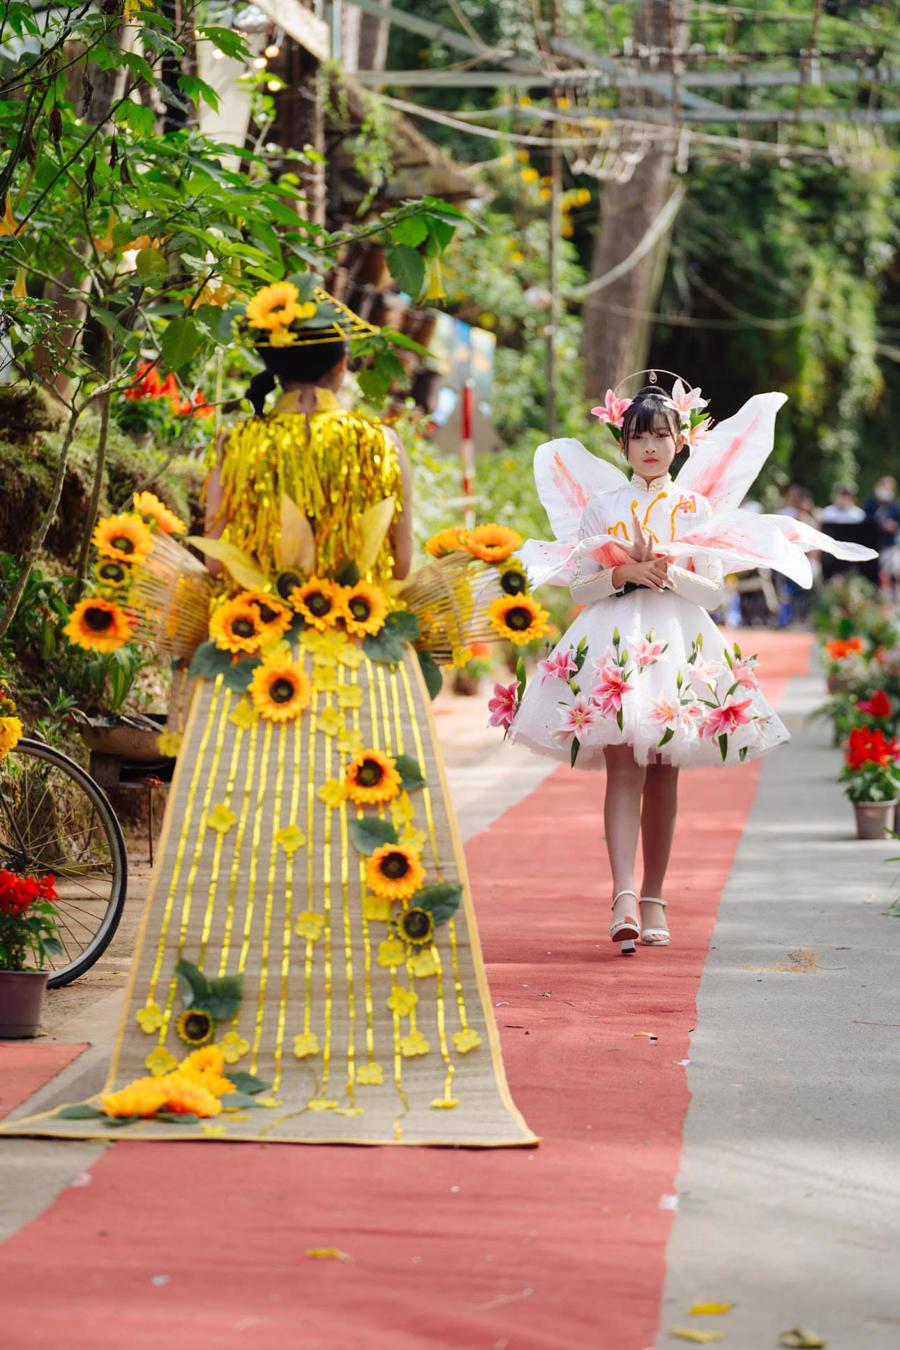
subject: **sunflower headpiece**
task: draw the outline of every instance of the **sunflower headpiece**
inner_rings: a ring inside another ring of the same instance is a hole
[[[314,274],[302,273],[280,282],[261,288],[248,303],[240,327],[256,347],[273,347],[277,348],[341,343],[377,335],[380,330],[359,316],[323,288]]]

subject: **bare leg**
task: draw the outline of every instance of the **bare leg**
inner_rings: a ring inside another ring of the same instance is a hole
[[[605,749],[607,780],[604,811],[606,842],[613,878],[613,895],[625,890],[635,890],[634,871],[641,816],[641,796],[644,785],[645,769],[636,764],[630,746],[610,746]],[[626,895],[616,904],[613,916],[614,922],[635,913],[636,906],[634,896]]]
[[[641,827],[643,862],[643,894],[661,898],[672,847],[677,811],[678,769],[670,765],[652,764],[647,767],[643,796]],[[645,903],[642,907],[642,924],[648,928],[666,928],[665,912],[661,907]]]

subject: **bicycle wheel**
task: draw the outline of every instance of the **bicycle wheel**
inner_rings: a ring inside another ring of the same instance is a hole
[[[65,951],[53,961],[49,989],[65,985],[84,973],[101,955],[113,937],[124,906],[127,878],[127,857],[121,828],[104,793],[85,770],[63,753],[35,740],[24,738],[0,763],[0,866],[20,874],[54,874],[58,893],[59,937]]]

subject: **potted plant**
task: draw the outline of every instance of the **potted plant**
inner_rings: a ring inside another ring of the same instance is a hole
[[[895,739],[886,739],[882,730],[863,727],[852,730],[846,745],[846,760],[840,777],[845,784],[845,793],[854,805],[858,839],[881,839],[892,826],[895,808],[900,797],[900,767],[897,763],[900,751]]]
[[[64,953],[58,934],[58,917],[54,902],[58,900],[54,876],[21,875],[3,867],[0,871],[0,1039],[17,1039],[37,1035],[43,997],[50,971],[41,968],[49,958]]]

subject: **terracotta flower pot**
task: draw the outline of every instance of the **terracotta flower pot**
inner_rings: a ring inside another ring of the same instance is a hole
[[[893,828],[897,801],[889,802],[861,802],[853,803],[856,818],[857,838],[866,840],[884,839],[887,830]]]
[[[18,971],[0,970],[0,1040],[34,1037],[38,1032],[43,998],[49,976],[48,971]]]

